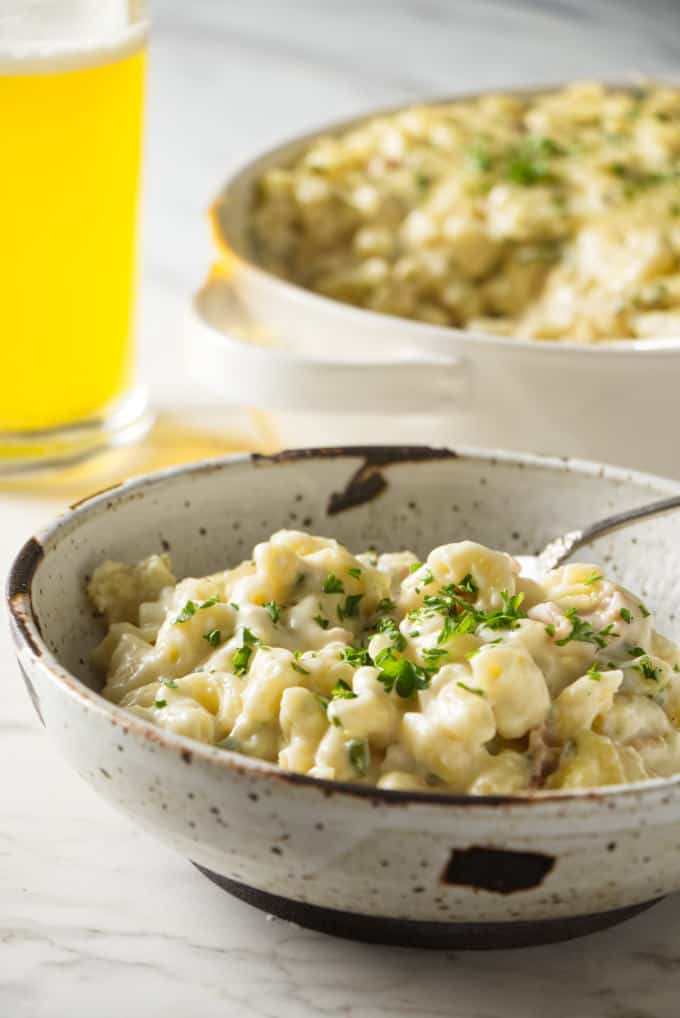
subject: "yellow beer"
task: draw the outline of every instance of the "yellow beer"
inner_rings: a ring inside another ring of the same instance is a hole
[[[0,285],[1,289],[0,432],[58,428],[102,413],[128,390],[131,376],[136,227],[145,64],[145,34],[139,27],[116,43],[97,48],[75,47],[55,55],[0,56],[0,122],[2,126],[3,165],[0,180]]]

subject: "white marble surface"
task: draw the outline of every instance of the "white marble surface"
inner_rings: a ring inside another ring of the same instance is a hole
[[[4,667],[0,717],[0,1017],[5,1018],[142,1018],[233,1018],[544,1018],[676,1018],[680,1010],[680,898],[671,899],[618,929],[566,945],[492,955],[438,954],[354,945],[295,929],[229,899],[178,858],[105,805],[61,762],[28,706],[3,625],[0,629],[0,655]],[[155,402],[191,415],[202,400],[183,384],[179,350],[179,322],[187,295],[200,278],[209,259],[208,233],[201,216],[210,196],[228,170],[257,149],[325,118],[352,113],[370,105],[447,92],[457,87],[630,71],[673,73],[680,57],[680,6],[676,0],[554,0],[541,4],[525,0],[418,0],[269,0],[158,0],[151,70],[146,211],[142,368],[153,384]],[[4,573],[20,540],[61,506],[64,495],[0,493],[0,572]]]

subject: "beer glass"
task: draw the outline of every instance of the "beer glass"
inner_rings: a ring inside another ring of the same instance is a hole
[[[150,423],[144,395],[132,384],[136,237],[147,32],[146,4],[119,0],[3,0],[0,9],[0,110],[4,156],[0,181],[1,265],[0,372],[0,475],[81,458],[89,453],[139,436]]]

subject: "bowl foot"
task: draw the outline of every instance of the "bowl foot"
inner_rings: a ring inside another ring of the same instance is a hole
[[[552,919],[522,920],[499,922],[454,922],[405,920],[353,913],[299,902],[262,891],[232,880],[194,863],[200,872],[227,892],[253,906],[275,916],[319,932],[358,941],[396,946],[434,949],[475,950],[516,948],[542,945],[571,939],[602,930],[632,917],[656,904],[659,898],[635,905],[599,913]]]

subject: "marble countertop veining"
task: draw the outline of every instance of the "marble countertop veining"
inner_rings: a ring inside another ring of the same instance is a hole
[[[4,668],[0,718],[0,1017],[5,1018],[186,1018],[383,1018],[676,1018],[680,1010],[680,896],[667,900],[633,921],[591,938],[544,948],[493,954],[429,953],[354,944],[310,933],[268,918],[216,889],[185,862],[101,802],[61,760],[33,714],[19,678],[3,622],[0,647]],[[145,224],[142,371],[152,383],[155,403],[193,410],[198,397],[183,384],[178,326],[189,294],[209,262],[208,232],[202,215],[209,199],[229,170],[259,148],[322,121],[378,105],[485,85],[629,72],[672,74],[680,62],[680,4],[675,0],[465,0],[249,0],[157,0],[151,63]],[[17,492],[0,494],[0,573],[4,574],[21,539],[60,509],[65,498]]]

